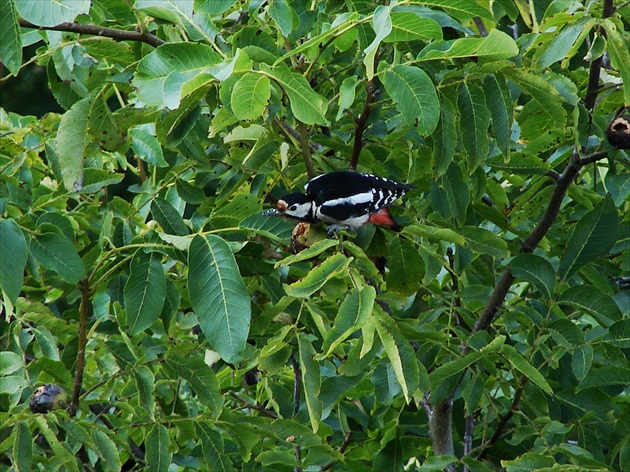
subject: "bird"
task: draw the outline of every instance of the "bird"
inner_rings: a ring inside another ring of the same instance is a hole
[[[305,186],[305,193],[291,193],[278,200],[276,208],[264,212],[264,216],[282,216],[309,223],[323,223],[329,226],[328,230],[329,234],[340,229],[355,231],[362,226],[369,223],[386,226],[397,232],[401,229],[393,218],[388,208],[396,200],[415,187],[412,185],[369,174],[352,171],[334,171],[317,176],[309,180]]]

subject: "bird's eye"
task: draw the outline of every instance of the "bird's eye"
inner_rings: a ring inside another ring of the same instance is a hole
[[[293,205],[289,207],[289,211],[293,211],[297,210],[297,205],[293,204],[295,205]]]

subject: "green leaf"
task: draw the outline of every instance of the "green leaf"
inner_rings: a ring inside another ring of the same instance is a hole
[[[321,254],[327,250],[338,245],[338,241],[331,239],[325,239],[318,241],[310,247],[303,250],[296,254],[288,256],[278,262],[273,266],[276,268],[286,265],[290,265],[294,263],[311,259]]]
[[[437,128],[440,112],[440,105],[434,84],[430,78],[422,69],[413,66],[397,65],[393,67],[382,69],[382,80],[388,94],[394,101],[405,123],[410,126],[416,126],[420,134],[429,135]]]
[[[88,129],[99,145],[103,149],[111,152],[121,150],[127,143],[126,134],[126,130],[121,130],[110,109],[107,103],[107,101],[114,91],[109,87],[105,86],[96,95],[92,101],[89,112],[88,125]]]
[[[289,5],[286,0],[272,0],[272,1],[268,9],[269,14],[280,29],[284,37],[288,36],[293,29],[293,23],[294,11]]]
[[[196,11],[206,13],[212,15],[217,15],[222,13],[228,10],[235,4],[237,0],[196,0],[194,4]]]
[[[549,395],[553,395],[553,391],[544,376],[523,357],[513,346],[507,345],[503,345],[501,350],[513,367],[524,375],[534,384]]]
[[[538,106],[541,113],[548,116],[554,123],[556,127],[563,127],[566,121],[566,114],[562,104],[565,101],[555,87],[541,76],[522,69],[519,70],[506,68],[502,71],[506,77],[514,82],[525,93],[529,95]],[[537,121],[541,119],[541,116],[536,116]]]
[[[576,21],[559,26],[552,40],[545,41],[542,46],[535,45],[534,63],[537,67],[542,68],[548,67],[557,62],[570,57],[570,51],[574,54],[586,37],[588,33],[597,23],[596,18],[584,17]]]
[[[564,318],[560,318],[549,323],[548,330],[554,340],[557,344],[566,348],[571,349],[584,344],[584,335],[581,329],[571,320]]]
[[[503,170],[516,174],[522,174],[526,175],[537,174],[544,174],[548,172],[550,168],[549,163],[545,161],[538,156],[522,152],[511,152],[507,161],[504,156],[499,155],[485,159],[485,164],[490,166],[496,169]]]
[[[135,378],[139,402],[140,407],[147,411],[150,419],[154,419],[155,401],[154,393],[155,391],[155,376],[149,367],[145,365],[140,365],[133,369],[133,374]]]
[[[106,187],[120,183],[125,177],[123,173],[111,173],[110,171],[93,168],[85,168],[83,172],[83,184],[80,193],[85,194],[91,194],[99,192]]]
[[[440,176],[446,173],[454,157],[458,138],[457,118],[456,111],[454,104],[442,93],[440,97],[441,111],[439,120],[436,129],[432,135],[433,143],[433,152],[432,157],[435,176]]]
[[[329,124],[325,116],[327,109],[327,101],[320,95],[314,92],[310,85],[304,76],[292,71],[285,64],[279,64],[274,67],[261,63],[260,68],[267,76],[275,81],[282,89],[289,99],[291,109],[296,119],[306,124]]]
[[[122,466],[119,453],[115,443],[106,433],[98,429],[92,429],[92,435],[93,441],[98,455],[101,459],[101,465],[105,471],[120,471]]]
[[[351,109],[353,103],[355,99],[355,91],[359,82],[355,76],[345,77],[339,89],[339,101],[338,105],[339,109],[337,115],[335,119],[338,121],[342,118],[347,110]]]
[[[390,15],[391,10],[391,6],[379,5],[375,9],[372,21],[372,27],[376,35],[372,42],[364,49],[364,64],[366,68],[366,76],[368,80],[372,80],[374,76],[376,53],[381,42],[389,35],[392,30],[392,23]]]
[[[85,267],[74,246],[67,238],[57,233],[48,232],[40,235],[36,235],[31,241],[29,245],[29,250],[43,266],[57,273],[66,282],[74,284],[85,277]]]
[[[393,12],[390,14],[392,26],[391,32],[384,38],[384,42],[395,42],[420,40],[425,41],[438,40],[442,40],[442,30],[438,22],[430,18],[423,17],[413,12],[400,11],[402,12]]]
[[[623,389],[625,387],[630,384],[630,369],[626,367],[612,366],[603,366],[591,370],[578,386],[578,392],[587,389],[594,388],[601,389],[605,387],[618,386]]]
[[[13,219],[1,219],[0,224],[0,258],[0,291],[5,293],[9,300],[13,303],[15,303],[23,287],[24,271],[27,260],[27,244],[24,235],[16,223]]]
[[[210,418],[217,419],[222,412],[224,400],[221,394],[219,382],[213,370],[199,357],[190,355],[190,353],[181,354],[173,352],[168,354],[166,358],[167,362],[178,376],[187,381],[190,386],[196,394],[200,403],[208,407]]]
[[[378,472],[387,470],[390,471],[399,471],[403,470],[404,462],[403,460],[405,456],[403,448],[400,438],[396,436],[385,444],[383,448],[376,454],[373,461],[371,471],[374,472]]]
[[[420,288],[424,274],[424,262],[417,247],[406,239],[395,237],[391,240],[388,251],[389,257],[388,266],[389,270],[386,276],[387,289],[404,296],[410,296]]]
[[[615,205],[610,197],[606,197],[600,204],[591,211],[583,216],[575,226],[567,244],[559,266],[559,274],[566,280],[580,268],[591,262],[607,255],[617,240],[619,217]]]
[[[51,429],[49,421],[55,423],[55,416],[50,414],[46,415],[36,415],[34,419],[40,434],[45,438],[48,443],[48,445],[54,454],[55,462],[61,464],[61,469],[71,472],[79,472],[79,467],[75,455],[65,448],[58,438],[55,432]]]
[[[469,226],[465,226],[456,229],[457,233],[464,237],[469,248],[474,252],[480,254],[487,254],[496,258],[505,258],[509,256],[509,252],[505,241],[490,231],[484,228]]]
[[[200,442],[205,465],[207,470],[221,472],[231,472],[236,471],[229,456],[224,453],[224,440],[220,433],[214,430],[208,423],[202,422],[197,422],[195,428]]]
[[[507,84],[504,78],[496,74],[486,76],[484,80],[484,92],[486,103],[491,115],[492,123],[493,136],[497,144],[497,146],[506,157],[509,153],[510,149],[513,117],[513,107],[510,92]]]
[[[227,362],[232,363],[237,362],[243,358],[251,319],[251,305],[250,298],[229,245],[221,238],[215,235],[197,235],[191,243],[188,258],[188,290],[193,309],[198,317],[200,326],[213,349]]]
[[[312,429],[315,434],[318,431],[320,422],[322,418],[322,404],[320,399],[321,377],[319,364],[314,358],[316,352],[313,347],[306,334],[299,332],[298,337],[299,356],[303,385],[303,390],[311,424]]]
[[[421,4],[433,7],[437,7],[442,9],[447,13],[457,19],[469,19],[478,16],[491,21],[495,21],[490,11],[483,7],[477,3],[466,0],[423,0]]]
[[[465,238],[449,228],[442,228],[420,224],[415,224],[404,227],[403,231],[414,235],[420,237],[433,240],[449,242],[464,246],[466,241]]]
[[[470,199],[470,194],[468,190],[468,181],[464,179],[463,173],[457,161],[452,161],[446,173],[431,183],[431,205],[441,217],[449,219],[455,219],[462,224],[465,219]]]
[[[440,384],[448,378],[458,374],[469,367],[480,359],[486,357],[490,354],[501,350],[506,340],[505,336],[498,336],[489,344],[478,351],[472,351],[468,353],[463,357],[459,357],[440,366],[431,372],[429,376],[432,391],[436,390]]]
[[[33,435],[26,421],[21,421],[14,427],[12,436],[14,436],[13,451],[14,464],[16,472],[29,472],[32,470],[33,450]]]
[[[484,383],[482,377],[478,375],[471,375],[465,382],[462,392],[462,397],[465,403],[465,410],[467,413],[471,413],[475,411],[479,405],[482,397],[485,391]]]
[[[328,357],[335,348],[343,342],[353,333],[361,328],[371,315],[373,309],[376,293],[373,287],[366,286],[361,289],[354,288],[346,297],[340,306],[331,329],[327,334],[321,348],[322,354],[322,358]]]
[[[209,46],[201,43],[185,43],[164,44],[142,58],[138,64],[136,73],[133,80],[133,84],[137,89],[139,97],[145,104],[173,109],[178,108],[182,99],[201,87],[216,80],[213,74],[217,74],[212,66],[222,63],[222,57]]]
[[[164,158],[162,148],[157,138],[144,129],[142,128],[132,128],[129,132],[129,134],[132,139],[131,147],[138,157],[147,163],[159,167],[167,167],[168,164]]]
[[[8,0],[0,3],[0,61],[9,71],[12,75],[17,76],[21,66],[22,60],[22,37],[20,31],[18,20],[19,16],[15,4],[15,0]]]
[[[260,117],[264,111],[271,95],[270,82],[269,78],[263,75],[251,72],[244,75],[236,82],[232,91],[231,98],[231,107],[234,114],[239,120],[252,120]]]
[[[485,355],[481,352],[470,352],[463,357],[447,362],[436,369],[429,374],[429,378],[431,386],[431,401],[434,403],[442,401],[447,396],[452,392],[445,391],[441,391],[440,387],[448,378],[458,374],[476,362]]]
[[[473,57],[480,60],[495,61],[507,59],[518,55],[519,51],[516,42],[507,34],[497,29],[491,29],[487,37],[479,38],[462,38],[443,43],[434,43],[423,50],[416,59],[420,61],[437,60],[446,60],[451,59]]]
[[[599,289],[592,286],[584,285],[577,285],[569,288],[560,295],[558,302],[562,304],[566,304],[587,312],[594,316],[603,327],[610,327],[614,322],[619,321],[622,317],[621,310],[612,297]]]
[[[375,309],[375,315],[377,320],[376,329],[385,349],[388,358],[395,372],[396,378],[400,385],[408,403],[418,387],[428,391],[428,378],[424,375],[420,378],[420,371],[414,350],[409,343],[403,336],[396,325],[390,317],[382,312],[380,309]]]
[[[307,297],[323,287],[326,282],[331,279],[344,272],[352,260],[352,258],[348,258],[341,253],[337,253],[327,259],[322,263],[314,268],[303,278],[289,285],[285,285],[285,290],[287,295],[298,298],[302,298]]]
[[[245,219],[255,214],[259,214],[262,208],[259,200],[255,195],[249,194],[237,194],[231,201],[217,209],[210,217],[210,223],[213,228],[233,228],[238,226]]]
[[[591,368],[593,360],[593,349],[589,344],[585,344],[576,347],[572,354],[572,360],[571,364],[572,370],[577,379],[581,381],[585,379]]]
[[[151,429],[144,442],[146,450],[146,470],[150,472],[168,472],[172,461],[172,454],[170,451],[170,439],[168,434],[168,430],[163,424],[155,424]]]
[[[190,233],[188,227],[181,216],[169,201],[158,197],[153,200],[151,204],[151,212],[154,218],[166,233],[179,236],[186,236]]]
[[[531,283],[548,299],[552,299],[556,283],[556,275],[553,267],[549,261],[543,257],[532,254],[518,254],[510,263],[510,268],[514,276]]]
[[[608,337],[613,344],[619,347],[624,348],[630,348],[630,318],[624,318],[612,324],[608,330]]]
[[[458,99],[457,104],[460,114],[460,122],[461,134],[464,138],[462,142],[467,158],[467,166],[469,173],[473,173],[483,162],[488,154],[489,148],[488,135],[487,131],[490,123],[491,114],[486,105],[486,100],[482,89],[474,83],[463,81],[458,88]]]
[[[198,123],[202,116],[202,111],[200,103],[207,90],[201,89],[184,98],[177,109],[162,115],[162,119],[158,120],[156,130],[158,141],[172,148],[179,146]]]
[[[85,150],[90,140],[88,133],[88,119],[92,103],[92,97],[86,97],[76,102],[67,112],[63,114],[60,122],[56,140],[56,148],[58,156],[58,160],[64,186],[68,192],[77,192],[81,190],[83,183],[83,163],[85,154]]]
[[[0,351],[0,375],[5,376],[11,374],[24,367],[24,362],[22,358],[17,354],[11,351]]]
[[[526,453],[513,460],[502,460],[501,465],[505,468],[506,472],[520,472],[535,471],[552,468],[556,463],[555,458],[545,455],[541,455],[533,453]]]
[[[15,5],[20,15],[26,20],[36,25],[43,26],[55,26],[65,22],[72,22],[77,16],[89,13],[91,0],[40,0],[36,1],[28,0],[15,0]]]
[[[622,81],[624,104],[626,107],[630,106],[630,52],[628,49],[627,41],[623,39],[624,30],[623,26],[620,31],[618,24],[611,18],[607,18],[603,20],[603,26],[607,34],[607,48],[611,61],[613,67],[618,70]]]
[[[152,326],[159,316],[163,308],[165,300],[166,280],[160,254],[154,252],[147,254],[140,248],[135,254],[130,264],[130,274],[124,289],[124,300],[130,334],[137,334]]]

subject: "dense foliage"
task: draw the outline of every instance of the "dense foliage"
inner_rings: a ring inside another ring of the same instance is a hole
[[[0,2],[0,52],[7,88],[36,67],[46,72],[49,89],[63,112],[29,117],[5,107],[30,99],[4,96],[0,111],[0,376],[0,463],[3,470],[351,470],[630,470],[630,296],[623,283],[630,274],[630,180],[627,146],[630,97],[629,2],[409,0],[395,2],[276,0],[4,0]],[[399,233],[371,226],[332,239],[316,226],[291,234],[295,223],[261,215],[283,192],[299,190],[311,175],[353,168],[415,185],[393,210],[404,229]]]

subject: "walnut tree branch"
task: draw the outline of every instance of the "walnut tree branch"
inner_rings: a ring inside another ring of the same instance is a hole
[[[90,24],[83,24],[72,22],[67,22],[52,26],[42,26],[34,24],[20,17],[19,22],[20,27],[42,30],[72,32],[82,34],[99,36],[111,38],[120,41],[137,41],[146,43],[152,46],[157,47],[165,43],[163,40],[149,33],[143,33],[136,31],[131,31],[121,30]]]
[[[587,90],[584,99],[584,105],[590,112],[594,109],[597,96],[599,92],[599,82],[603,59],[603,55],[591,62]],[[603,4],[602,17],[604,19],[612,16],[614,12],[613,0],[604,0]],[[606,37],[606,32],[600,27],[602,36]]]
[[[298,362],[292,354],[289,359],[291,365],[293,369],[294,375],[294,407],[293,416],[294,418],[298,415],[300,407],[301,398],[302,378],[302,372],[300,366]],[[301,460],[301,448],[299,445],[295,445],[294,454],[300,463]],[[302,472],[302,468],[297,465],[294,468],[294,472]]]
[[[349,168],[351,170],[356,170],[361,150],[363,146],[363,136],[370,113],[372,109],[372,106],[377,97],[377,91],[375,90],[373,80],[369,80],[367,87],[367,94],[364,107],[359,117],[355,119],[355,128],[352,153]]]
[[[500,439],[504,432],[507,424],[514,414],[519,409],[519,405],[525,388],[529,379],[525,376],[523,376],[519,386],[516,391],[511,405],[508,411],[503,415],[499,415],[499,422],[495,431],[488,443],[484,445],[483,449],[476,459],[480,460],[484,458],[492,446]]]
[[[91,293],[88,277],[79,282],[79,288],[81,295],[79,314],[78,347],[76,363],[76,367],[72,400],[69,406],[69,412],[71,416],[75,415],[78,409],[82,387],[85,364],[85,353],[87,342],[87,320],[89,308]]]
[[[581,159],[576,149],[563,173],[557,178],[555,187],[546,210],[540,220],[527,239],[522,243],[520,253],[532,253],[554,223],[559,213],[561,205],[570,185],[584,166],[607,157],[608,153],[604,151],[596,152]],[[496,286],[482,314],[477,320],[473,329],[472,334],[482,330],[488,330],[503,302],[515,278],[508,266]],[[469,349],[464,348],[465,353]]]

